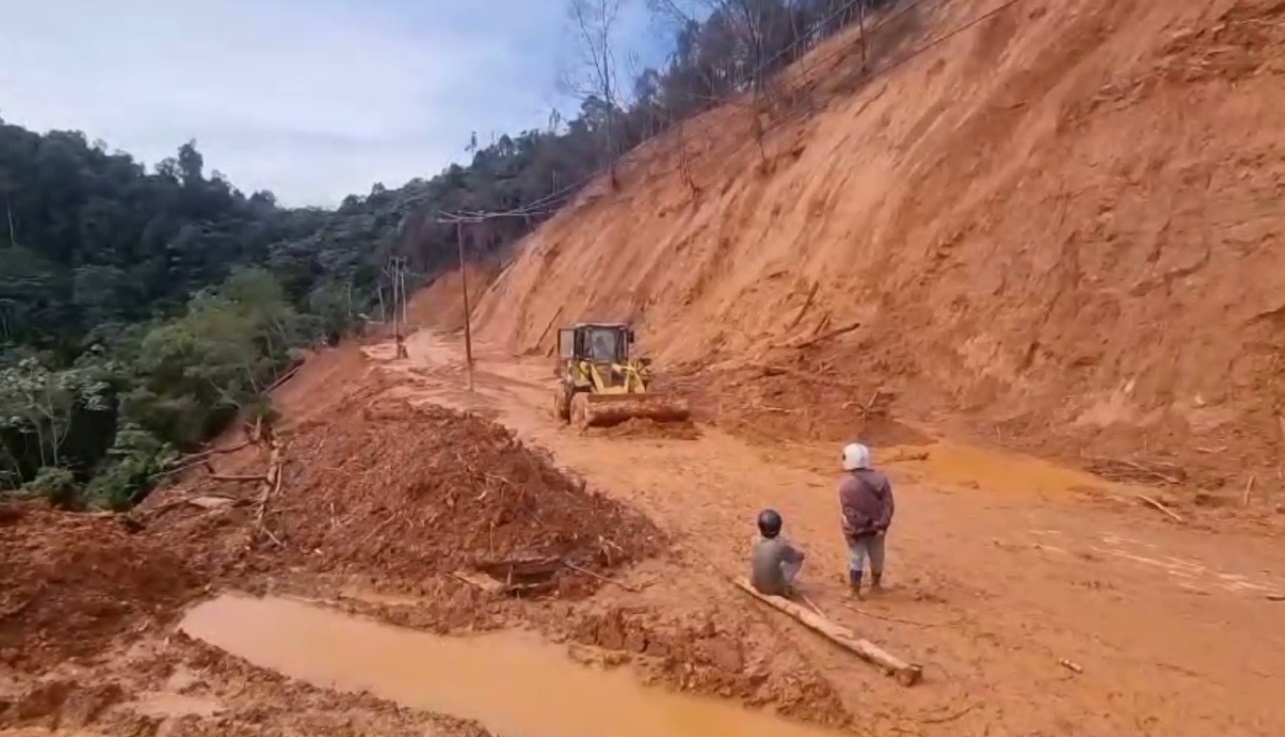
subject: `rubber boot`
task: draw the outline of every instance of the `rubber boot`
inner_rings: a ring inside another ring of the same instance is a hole
[[[882,586],[881,582],[882,576],[882,572],[872,572],[872,576],[871,591],[874,592],[882,591]]]
[[[857,598],[861,598],[862,572],[861,570],[849,570],[849,580],[851,591]]]

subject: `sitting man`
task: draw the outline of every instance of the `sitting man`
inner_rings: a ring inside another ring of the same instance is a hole
[[[757,524],[761,537],[755,544],[752,552],[750,581],[755,590],[765,595],[787,596],[791,593],[793,582],[805,559],[805,555],[780,536],[783,520],[778,512],[769,508],[758,515]]]

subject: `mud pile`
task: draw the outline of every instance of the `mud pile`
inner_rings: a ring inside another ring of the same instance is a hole
[[[823,361],[814,361],[803,355],[777,355],[762,362],[731,368],[698,370],[673,382],[694,399],[698,417],[751,440],[768,443],[781,438],[842,443],[858,440],[880,446],[931,443],[933,438],[893,417],[890,409],[898,397],[876,382],[837,378],[832,366]]]
[[[84,669],[78,669],[20,683],[11,692],[0,691],[0,734],[30,737],[61,735],[172,735],[176,737],[218,737],[284,734],[352,736],[359,734],[402,735],[434,734],[443,737],[489,737],[489,733],[477,724],[397,705],[366,693],[322,689],[257,667],[178,632],[155,640]]]
[[[1274,467],[1283,444],[1285,269],[1285,215],[1278,206],[1285,177],[1285,135],[1272,117],[1285,103],[1285,6],[1273,0],[1156,3],[1143,0],[1091,0],[961,3],[928,1],[898,9],[905,23],[872,22],[869,75],[864,75],[855,32],[823,45],[785,78],[776,110],[760,113],[769,133],[756,145],[750,104],[727,105],[634,152],[620,169],[620,192],[599,185],[533,235],[476,309],[480,335],[522,353],[547,350],[552,319],[631,319],[661,368],[743,361],[772,348],[792,347],[829,366],[829,376],[860,387],[839,402],[863,402],[879,387],[895,394],[899,415],[966,417],[973,432],[1054,455],[1118,457],[1199,446],[1229,450],[1200,460]]]
[[[374,379],[319,413],[282,431],[283,481],[262,504],[255,486],[268,461],[265,453],[237,459],[214,476],[197,476],[157,499],[157,504],[198,494],[219,494],[239,501],[225,515],[237,521],[218,531],[191,529],[208,514],[197,510],[168,513],[164,524],[180,536],[210,535],[247,540],[253,551],[246,564],[257,570],[299,563],[314,571],[360,574],[393,585],[415,585],[456,571],[544,561],[553,580],[570,579],[564,594],[592,592],[598,582],[575,569],[604,570],[637,561],[659,550],[661,534],[645,516],[592,490],[555,467],[548,456],[522,444],[509,429],[478,417],[433,405],[418,407],[382,396],[387,383]]]
[[[554,558],[601,569],[632,562],[656,550],[658,532],[642,515],[591,490],[553,466],[549,457],[523,445],[507,427],[435,405],[416,407],[390,400],[364,406],[340,406],[335,419],[300,427],[289,448],[292,473],[279,503],[296,511],[279,515],[281,530],[290,544],[315,552],[322,565],[412,579],[507,560]]]
[[[96,654],[123,632],[144,622],[166,621],[176,609],[205,585],[203,557],[194,551],[174,548],[169,542],[144,534],[132,534],[116,519],[58,512],[35,503],[0,506],[0,663],[26,670],[43,668],[71,658]]]

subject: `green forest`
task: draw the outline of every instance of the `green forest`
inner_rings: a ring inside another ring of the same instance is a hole
[[[338,340],[379,316],[390,294],[389,259],[401,258],[422,280],[451,267],[457,254],[455,227],[436,216],[443,212],[513,212],[469,232],[468,256],[480,257],[522,237],[570,199],[590,178],[610,172],[619,154],[731,96],[763,93],[763,81],[827,36],[861,18],[869,0],[649,0],[653,11],[673,30],[672,55],[661,69],[648,69],[621,86],[609,40],[619,0],[577,0],[568,13],[586,48],[577,117],[466,148],[472,160],[392,190],[376,183],[366,196],[350,195],[335,209],[280,207],[271,192],[244,193],[207,167],[195,141],[151,167],[78,131],[33,132],[0,120],[0,495],[45,496],[63,507],[125,509],[141,500],[175,462],[243,413],[271,413],[265,390],[300,358],[300,349]]]

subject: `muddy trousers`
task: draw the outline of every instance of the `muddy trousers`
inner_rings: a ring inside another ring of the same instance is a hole
[[[850,582],[859,585],[865,565],[868,556],[871,573],[876,578],[881,577],[884,565],[886,533],[882,535],[867,535],[846,540],[849,553],[848,559],[849,575]]]

